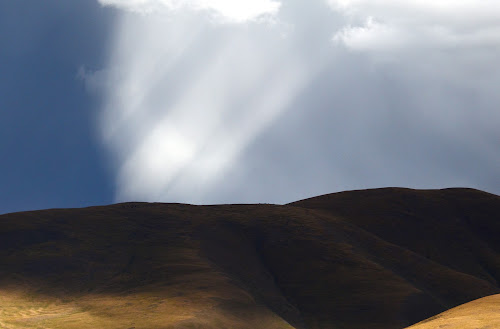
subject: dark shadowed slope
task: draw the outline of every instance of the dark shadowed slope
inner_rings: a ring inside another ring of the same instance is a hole
[[[283,206],[271,205],[242,205],[196,206],[173,204],[132,203],[82,209],[52,210],[11,214],[0,217],[0,328],[206,328],[210,329],[279,328],[313,329],[345,328],[388,329],[405,327],[462,303],[499,292],[500,255],[496,236],[500,236],[500,197],[473,190],[418,191],[402,189],[381,189],[340,193],[310,199]]]
[[[415,190],[399,188],[380,189],[335,193],[292,203],[292,205],[325,211],[329,214],[346,220],[386,241],[412,251],[430,260],[461,272],[478,277],[498,286],[500,279],[500,260],[498,256],[500,252],[500,197],[489,193],[471,189]]]

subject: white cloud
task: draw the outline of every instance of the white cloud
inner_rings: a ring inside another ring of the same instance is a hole
[[[280,9],[280,3],[274,0],[98,0],[102,5],[109,6],[114,6],[123,9],[144,14],[151,13],[169,11],[174,11],[183,8],[213,12],[224,19],[233,22],[242,22],[254,20],[264,15],[274,15]]]
[[[341,13],[351,21],[350,25],[345,27],[335,34],[334,40],[343,42],[347,47],[356,50],[390,51],[415,48],[449,49],[475,47],[500,47],[500,2],[493,0],[476,1],[472,0],[412,0],[408,1],[394,0],[327,0],[331,7],[336,11]]]

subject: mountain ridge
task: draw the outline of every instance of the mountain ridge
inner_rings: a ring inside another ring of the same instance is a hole
[[[71,307],[70,315],[53,318],[35,318],[34,323],[52,328],[72,328],[68,323],[79,323],[74,328],[86,328],[79,320],[106,328],[134,327],[139,328],[286,328],[306,329],[327,328],[402,328],[469,301],[500,292],[500,247],[495,238],[500,232],[500,197],[473,189],[420,190],[385,188],[334,193],[302,200],[285,205],[256,204],[250,205],[195,205],[134,202],[77,209],[57,209],[0,215],[0,291],[9,296],[30,295],[42,300],[51,296],[54,304]],[[11,316],[8,328],[29,328],[19,317]],[[101,314],[102,302],[110,308],[108,313]],[[165,313],[150,311],[151,304]],[[25,297],[13,297],[12,304]],[[124,307],[117,299],[128,300]],[[5,321],[0,313],[0,324]]]

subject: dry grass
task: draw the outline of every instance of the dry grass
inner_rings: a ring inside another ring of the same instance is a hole
[[[408,328],[415,329],[495,329],[500,328],[500,295],[493,295],[476,300],[454,308],[419,323]]]
[[[216,329],[229,328],[248,329],[259,328],[282,329],[294,329],[289,324],[265,307],[256,304],[249,295],[226,283],[218,286],[220,292],[206,292],[200,291],[189,294],[171,293],[175,290],[158,287],[150,287],[149,291],[131,292],[119,295],[99,294],[91,294],[75,297],[51,297],[30,292],[23,292],[18,289],[4,289],[0,291],[0,329],[7,329],[129,329],[178,329],[199,328]],[[229,310],[224,303],[225,297],[232,306]]]

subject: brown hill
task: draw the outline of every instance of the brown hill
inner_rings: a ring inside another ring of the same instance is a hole
[[[476,300],[459,306],[428,319],[408,328],[409,329],[440,329],[444,328],[449,329],[491,329],[500,328],[500,295],[493,295]]]
[[[311,329],[346,328],[387,329],[405,327],[465,302],[499,292],[500,266],[500,197],[475,190],[459,189],[432,191],[419,191],[404,189],[380,189],[330,194],[286,205],[235,205],[201,206],[166,204],[131,203],[81,209],[51,210],[0,215],[0,328],[218,328],[282,328]]]

